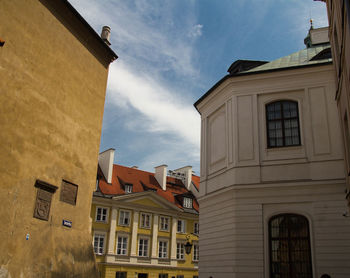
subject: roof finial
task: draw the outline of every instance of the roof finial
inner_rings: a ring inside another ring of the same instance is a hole
[[[313,21],[311,17],[310,19],[310,30],[314,29],[313,25]]]

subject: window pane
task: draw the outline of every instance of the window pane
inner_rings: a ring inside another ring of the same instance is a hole
[[[281,147],[279,146],[283,146],[283,139],[282,138],[278,138],[276,141],[276,146]]]
[[[281,119],[281,107],[280,103],[275,103],[275,119]]]
[[[272,122],[269,122],[268,126],[270,130],[274,130],[276,128],[275,121],[270,121]]]
[[[292,121],[291,119],[291,127],[294,128],[298,128],[298,120],[297,119],[293,119]]]

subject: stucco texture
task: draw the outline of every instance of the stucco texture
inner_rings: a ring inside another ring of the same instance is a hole
[[[1,176],[0,197],[1,208],[0,213],[0,277],[97,277],[97,267],[94,260],[90,231],[90,212],[92,193],[95,183],[108,68],[72,33],[67,22],[62,22],[54,11],[47,8],[45,1],[29,0],[14,0],[12,1],[0,1],[0,37],[6,42],[0,49],[0,154],[0,172]],[[37,188],[34,187],[37,178],[58,187],[52,198],[49,220],[45,221],[33,217]],[[62,179],[78,185],[76,206],[60,201],[60,194]],[[62,220],[72,221],[72,228],[62,227]]]

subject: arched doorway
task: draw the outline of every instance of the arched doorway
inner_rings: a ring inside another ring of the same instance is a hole
[[[272,217],[269,221],[269,240],[270,262],[270,278],[312,278],[312,270],[311,255],[310,240],[309,223],[306,217],[296,214],[280,214]]]

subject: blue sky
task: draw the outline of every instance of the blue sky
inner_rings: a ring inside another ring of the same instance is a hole
[[[313,19],[315,28],[328,26],[325,3],[311,0],[101,0],[68,0],[95,30],[99,35],[103,25],[111,26],[111,46],[120,58],[111,64],[109,74],[100,149],[116,148],[115,163],[127,166],[138,166],[141,170],[154,171],[155,166],[167,164],[171,170],[192,164],[195,173],[199,175],[200,131],[200,116],[192,104],[223,77],[231,63],[238,59],[273,60],[290,54],[304,48],[303,40],[310,26],[309,19]]]

